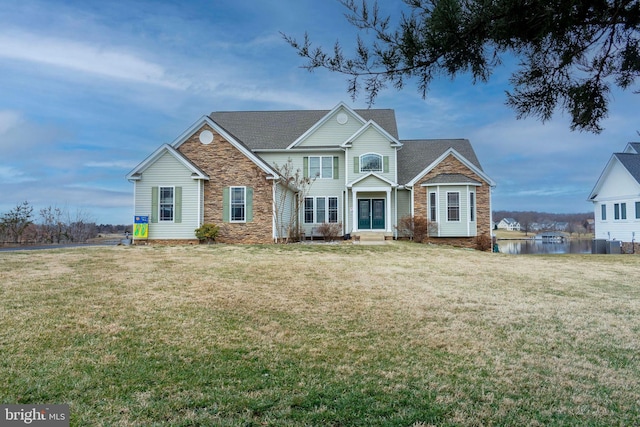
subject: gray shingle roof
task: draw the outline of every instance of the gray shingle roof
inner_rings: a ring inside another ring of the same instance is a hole
[[[406,184],[414,178],[429,165],[450,148],[455,150],[480,170],[483,170],[470,143],[467,139],[431,139],[429,140],[400,140],[403,145],[398,152],[398,180],[400,184]]]
[[[224,111],[212,112],[209,117],[241,143],[251,150],[285,149],[320,120],[330,112],[330,110],[291,110],[287,111]],[[427,140],[409,140],[399,141],[404,145],[398,152],[398,184],[405,184],[409,182],[446,151],[450,148],[454,149],[480,170],[482,168],[469,141],[465,139],[429,139]],[[372,120],[398,140],[398,134],[395,111],[391,109],[358,109],[353,110],[366,121]]]
[[[640,154],[640,142],[632,142],[628,144],[636,151],[636,153]]]
[[[290,111],[242,111],[212,112],[209,117],[233,136],[252,150],[261,149],[284,149],[325,116],[331,110],[294,110]],[[358,109],[353,110],[367,121],[373,120],[397,140],[398,134],[394,110],[388,109]]]
[[[614,155],[621,163],[630,173],[639,184],[640,182],[640,154],[626,153],[615,153]]]

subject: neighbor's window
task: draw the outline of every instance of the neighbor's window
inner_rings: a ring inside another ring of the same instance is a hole
[[[159,221],[174,221],[174,187],[159,187]]]
[[[636,219],[640,219],[640,202],[635,202],[635,217]]]
[[[601,220],[603,220],[603,221],[607,219],[606,216],[606,204],[602,204],[601,207]]]
[[[434,192],[430,192],[429,195],[429,219],[432,223],[437,221],[437,214],[436,193]]]
[[[626,217],[626,203],[615,203],[614,206],[614,219],[617,220],[623,219],[622,220],[628,219]]]
[[[460,203],[459,192],[447,192],[447,221],[460,221]]]
[[[470,221],[475,221],[475,194],[474,192],[470,192],[469,197],[470,217]]]
[[[309,156],[309,177],[316,177],[322,179],[333,179],[333,156]]]
[[[245,214],[246,208],[245,201],[246,187],[230,187],[231,197],[231,201],[230,205],[231,213],[231,222],[244,222],[246,219]]]
[[[381,172],[383,169],[383,159],[381,155],[373,153],[365,154],[360,157],[360,172]]]

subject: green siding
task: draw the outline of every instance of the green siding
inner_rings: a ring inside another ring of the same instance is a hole
[[[223,211],[222,215],[223,219],[223,222],[230,222],[230,188],[226,186],[223,190],[223,200],[222,207]]]
[[[194,230],[201,225],[199,221],[201,217],[201,206],[199,202],[202,198],[202,182],[191,177],[192,171],[170,154],[166,153],[156,160],[156,162],[143,171],[141,179],[135,182],[135,196],[134,215],[150,216],[149,239],[195,239]],[[175,187],[174,198],[174,221],[166,222],[160,222],[158,216],[159,208],[159,187],[170,186]]]
[[[246,222],[252,222],[253,220],[253,188],[251,187],[246,187],[246,191],[245,198],[246,196],[245,205],[245,218]]]
[[[159,189],[157,186],[153,186],[151,190],[152,191],[151,196],[151,223],[157,223],[158,221],[159,203]]]

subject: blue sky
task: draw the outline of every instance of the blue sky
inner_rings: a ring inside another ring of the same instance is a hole
[[[353,102],[346,91],[346,77],[319,70],[311,73],[300,68],[304,61],[281,39],[280,31],[299,38],[308,30],[313,43],[329,47],[339,38],[348,52],[356,31],[343,18],[345,10],[336,0],[97,1],[3,0],[0,6],[0,214],[27,200],[36,210],[53,205],[66,209],[72,214],[85,213],[98,223],[132,223],[132,185],[123,177],[162,143],[170,143],[201,116],[219,110],[331,109],[342,100],[354,108],[366,108],[364,95]],[[640,141],[638,111],[640,96],[627,92],[614,92],[609,116],[600,135],[569,132],[569,118],[560,114],[544,125],[534,119],[520,120],[504,104],[511,67],[498,68],[488,84],[474,85],[464,76],[453,81],[445,77],[433,83],[425,100],[411,81],[400,93],[391,87],[380,95],[374,107],[395,109],[401,139],[426,138],[470,138],[486,173],[498,183],[493,195],[493,210],[533,210],[559,213],[592,211],[586,198],[613,152],[622,150],[628,141]],[[388,12],[398,12],[402,1],[385,6]]]

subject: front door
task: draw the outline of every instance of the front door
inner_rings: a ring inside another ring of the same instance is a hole
[[[378,229],[383,230],[385,229],[385,199],[358,199],[358,230]]]

